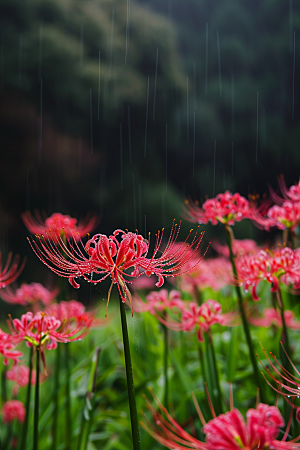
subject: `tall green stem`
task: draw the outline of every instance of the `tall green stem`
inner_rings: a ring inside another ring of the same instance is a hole
[[[34,415],[34,420],[33,441],[33,450],[38,450],[38,433],[39,411],[39,394],[40,362],[40,348],[36,346],[36,373],[35,394]]]
[[[130,412],[132,433],[133,447],[134,450],[140,450],[140,440],[138,418],[136,405],[134,385],[132,368],[129,342],[127,324],[126,318],[125,305],[120,298],[120,310],[122,329],[124,350],[125,360],[125,364],[127,383],[128,395]]]
[[[211,349],[212,358],[215,375],[215,379],[217,387],[218,395],[218,414],[220,414],[223,412],[222,401],[222,395],[220,383],[219,375],[217,366],[215,353],[212,336],[211,331],[209,328],[208,333],[208,339],[209,345]]]
[[[30,348],[29,365],[29,379],[27,387],[26,401],[25,408],[26,412],[24,421],[22,429],[22,433],[20,441],[19,450],[22,450],[26,449],[26,441],[28,429],[29,417],[30,406],[31,394],[31,384],[33,365],[33,347]]]
[[[165,407],[168,407],[169,401],[169,390],[168,369],[168,356],[169,336],[168,329],[163,323],[162,326],[164,337],[164,389],[165,387],[164,403]],[[164,317],[166,320],[166,314],[165,312]]]
[[[56,349],[56,355],[54,374],[54,386],[53,399],[54,407],[53,412],[52,435],[52,450],[56,450],[57,448],[57,433],[58,425],[59,403],[59,389],[60,385],[59,381],[60,365],[60,355],[61,345],[59,342]]]
[[[227,240],[228,245],[230,254],[230,261],[231,261],[234,278],[236,282],[235,287],[236,292],[238,300],[239,308],[242,320],[243,327],[249,351],[249,354],[253,370],[255,381],[259,389],[262,402],[266,404],[264,390],[261,384],[261,377],[259,376],[259,372],[257,364],[257,361],[254,350],[250,332],[248,324],[244,307],[242,295],[240,287],[237,283],[238,278],[232,246],[233,237],[232,235],[232,231],[229,225],[225,223],[225,228]]]
[[[66,343],[64,346],[65,352],[65,357],[66,379],[66,403],[65,407],[66,407],[65,411],[66,415],[66,443],[65,450],[70,450],[72,432],[71,415],[71,400],[70,389],[71,391],[70,384],[70,376],[71,378],[69,359],[70,358],[69,347],[70,343]]]

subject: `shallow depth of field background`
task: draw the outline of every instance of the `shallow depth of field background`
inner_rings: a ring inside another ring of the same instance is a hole
[[[228,189],[243,195],[267,193],[269,183],[275,188],[277,176],[283,172],[288,187],[298,181],[300,164],[300,3],[291,0],[90,0],[0,0],[0,249],[5,256],[11,251],[27,257],[27,264],[18,282],[57,283],[56,278],[42,265],[31,251],[26,240],[28,233],[20,218],[24,211],[37,209],[47,216],[59,212],[79,218],[91,214],[100,218],[96,232],[110,234],[117,228],[137,229],[145,236],[164,226],[169,233],[173,218],[180,219],[185,198],[202,201]],[[104,331],[101,346],[112,350],[103,354],[103,367],[115,367],[103,385],[103,409],[111,406],[100,441],[122,432],[122,409],[127,408],[123,362],[119,343],[120,329],[116,335]],[[137,315],[128,326],[134,345],[133,360],[138,373],[137,384],[143,390],[143,377],[154,380],[158,387],[163,345],[148,337],[160,332],[155,319],[149,316],[144,323]],[[179,363],[186,358],[179,341],[172,363],[176,375],[173,379],[174,403],[197,381],[199,367],[196,352],[190,341],[185,341],[185,348],[191,347],[188,372],[181,371]],[[108,286],[104,283],[94,288],[83,284],[79,291],[70,288],[70,296],[88,305],[101,305],[104,312]],[[264,234],[245,221],[234,229],[237,237],[272,241],[272,234]],[[224,241],[223,228],[207,226],[206,243],[215,236]],[[246,352],[223,361],[228,382],[234,369],[230,364],[236,358],[247,359]],[[91,340],[77,344],[87,354],[98,341],[94,331]],[[228,353],[226,337],[216,345],[224,356]],[[80,373],[73,377],[76,392],[82,392]],[[178,415],[194,408],[188,397]],[[1,307],[1,321],[10,313],[8,305]],[[183,222],[182,228],[184,237],[192,225]],[[109,314],[115,321],[114,306],[109,305]],[[151,439],[144,432],[144,448]],[[145,355],[142,344],[147,338],[148,347]],[[118,396],[124,388],[124,399]],[[125,416],[125,431],[129,422]],[[143,407],[141,397],[138,406]],[[44,420],[47,425],[47,411]]]

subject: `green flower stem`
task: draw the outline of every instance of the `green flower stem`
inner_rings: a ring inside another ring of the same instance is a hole
[[[125,307],[125,305],[120,298],[120,311],[122,327],[123,340],[125,360],[125,364],[127,383],[128,395],[130,412],[132,433],[133,447],[134,450],[141,450],[140,444],[139,425],[136,405],[134,385],[132,368],[129,342],[127,325]]]
[[[29,362],[28,367],[29,365],[29,381],[27,386],[26,401],[25,408],[26,412],[24,421],[22,429],[22,433],[20,441],[19,450],[23,450],[26,449],[26,440],[28,431],[29,415],[30,407],[31,393],[31,389],[32,385],[31,384],[33,365],[33,347],[30,348]]]
[[[59,381],[60,365],[60,361],[61,345],[59,342],[56,349],[56,356],[54,372],[54,384],[53,399],[54,407],[53,411],[52,434],[52,450],[56,450],[57,448],[57,437],[58,425],[59,403],[59,391],[60,385]]]
[[[215,381],[217,386],[218,396],[218,406],[217,410],[218,414],[224,413],[223,412],[222,399],[222,395],[218,370],[217,366],[215,353],[212,336],[211,331],[209,328],[208,333],[208,342],[211,350],[213,366],[215,375]]]
[[[165,407],[167,408],[169,404],[169,390],[168,369],[168,354],[169,338],[169,334],[168,329],[163,323],[162,326],[164,337],[164,385],[165,389],[164,402]],[[165,312],[164,317],[166,320],[166,314]]]
[[[70,390],[71,392],[70,383],[70,377],[71,377],[69,361],[70,356],[69,347],[70,343],[66,343],[64,346],[65,353],[65,357],[66,379],[66,395],[65,399],[66,405],[65,403],[66,410],[65,408],[66,418],[66,443],[65,450],[71,450],[71,446],[70,448],[71,442],[72,430],[71,407],[71,397]]]
[[[39,394],[40,362],[40,348],[36,346],[36,373],[35,394],[34,415],[34,419],[33,440],[33,450],[38,450],[38,433],[39,411]]]
[[[261,377],[260,377],[253,345],[249,328],[244,307],[241,289],[239,285],[236,282],[235,288],[238,300],[239,308],[242,320],[243,327],[249,351],[249,354],[253,370],[254,377],[256,384],[259,389],[260,396],[263,403],[267,403],[265,397],[265,391],[261,383]],[[228,245],[230,254],[230,261],[231,261],[234,278],[237,282],[238,279],[237,272],[232,247],[233,236],[232,231],[229,225],[225,223],[225,228],[227,240]]]

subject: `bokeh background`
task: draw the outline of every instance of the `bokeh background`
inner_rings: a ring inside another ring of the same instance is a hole
[[[287,186],[298,181],[300,163],[299,91],[300,59],[300,3],[292,0],[107,0],[0,0],[0,136],[1,154],[0,177],[0,245],[4,256],[11,250],[29,259],[21,278],[25,281],[45,281],[49,275],[32,253],[25,238],[28,233],[20,218],[21,212],[38,209],[47,216],[57,211],[80,218],[90,213],[102,218],[96,231],[109,234],[116,228],[138,229],[143,235],[165,226],[168,230],[174,217],[179,219],[185,198],[202,201],[227,189],[244,194],[265,194],[270,183],[275,188],[279,173],[284,173]],[[184,224],[185,231],[191,224]]]

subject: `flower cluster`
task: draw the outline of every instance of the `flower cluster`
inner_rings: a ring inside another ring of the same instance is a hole
[[[14,365],[11,369],[6,372],[6,376],[7,380],[15,382],[14,383],[13,390],[12,392],[14,396],[17,395],[19,388],[23,388],[28,385],[29,381],[29,374],[30,370],[28,366],[24,364],[16,364],[18,365]],[[32,372],[31,380],[31,384],[34,385],[35,383],[36,377],[36,373],[34,369]]]
[[[258,315],[249,314],[247,317],[249,323],[255,326],[262,327],[266,327],[268,328],[273,325],[279,328],[283,326],[280,312],[274,308],[264,308],[262,317],[256,316]],[[286,309],[283,313],[286,326],[290,329],[300,330],[300,322],[296,320],[295,315],[292,311]]]
[[[16,289],[9,287],[1,291],[0,294],[1,298],[8,303],[15,304],[19,304],[25,306],[29,306],[39,304],[40,301],[44,305],[49,305],[56,296],[58,292],[58,289],[49,290],[45,288],[42,284],[38,283],[32,283],[28,284],[22,284],[22,286]]]
[[[25,258],[21,264],[19,264],[19,256],[15,256],[12,261],[12,256],[11,252],[8,256],[8,257],[7,261],[4,267],[2,269],[2,255],[0,251],[0,288],[4,288],[16,280],[16,279],[20,274],[24,267],[25,263]]]
[[[166,447],[170,449],[178,449],[187,450],[191,448],[201,450],[252,450],[267,449],[282,450],[286,449],[299,448],[300,444],[295,443],[295,441],[286,441],[288,436],[289,424],[281,440],[277,439],[281,429],[284,425],[284,420],[277,407],[261,403],[255,408],[252,408],[247,411],[246,422],[238,409],[234,408],[224,414],[216,416],[213,410],[213,419],[206,423],[198,404],[196,405],[199,417],[203,425],[202,432],[205,436],[205,441],[201,441],[187,432],[168,412],[157,400],[159,407],[158,411],[148,402],[148,407],[154,420],[155,426],[151,423],[142,423],[143,427],[159,442]]]
[[[77,224],[77,219],[60,213],[55,213],[44,220],[38,212],[36,212],[36,217],[33,217],[28,211],[22,215],[23,222],[30,232],[34,234],[43,234],[47,233],[50,238],[56,241],[59,237],[64,236],[68,237],[72,236],[73,239],[78,240],[92,230],[96,226],[98,221],[96,217],[88,217]]]
[[[185,272],[187,264],[195,255],[203,238],[203,233],[198,234],[198,228],[191,242],[187,243],[190,233],[185,241],[180,245],[174,246],[181,226],[173,223],[169,239],[164,250],[158,258],[157,255],[162,244],[163,232],[156,235],[156,239],[152,255],[148,257],[150,242],[145,240],[142,236],[136,233],[128,232],[118,229],[110,236],[98,234],[89,239],[85,246],[69,239],[67,246],[61,238],[55,243],[48,234],[37,237],[37,241],[33,240],[30,242],[33,249],[42,262],[56,274],[69,279],[70,284],[76,288],[80,288],[75,279],[81,277],[94,284],[98,283],[111,276],[112,282],[108,297],[108,301],[113,284],[117,285],[120,296],[124,303],[126,298],[132,299],[127,284],[133,283],[135,279],[143,274],[150,276],[154,273],[158,278],[157,287],[161,287],[164,282],[164,278],[177,276]],[[200,256],[195,263],[196,264],[201,260]]]
[[[252,296],[254,300],[259,300],[256,290],[258,284],[261,280],[265,280],[271,283],[271,292],[276,292],[279,284],[279,280],[287,286],[291,285],[297,290],[300,286],[300,248],[293,250],[288,247],[281,248],[279,247],[272,251],[261,250],[254,254],[246,255],[236,259],[236,265],[238,273],[238,281],[244,288],[247,293],[250,287],[252,288]]]
[[[4,405],[2,411],[2,419],[5,424],[11,422],[16,419],[20,422],[24,422],[26,412],[25,409],[24,405],[21,401],[17,400],[8,400]]]
[[[194,204],[187,202],[187,208],[185,211],[185,215],[189,221],[201,224],[206,224],[210,221],[214,226],[219,222],[225,224],[232,225],[236,222],[239,222],[244,219],[251,219],[253,215],[253,209],[248,200],[238,193],[232,194],[227,190],[224,194],[220,193],[214,198],[206,200],[203,204],[201,208]]]

